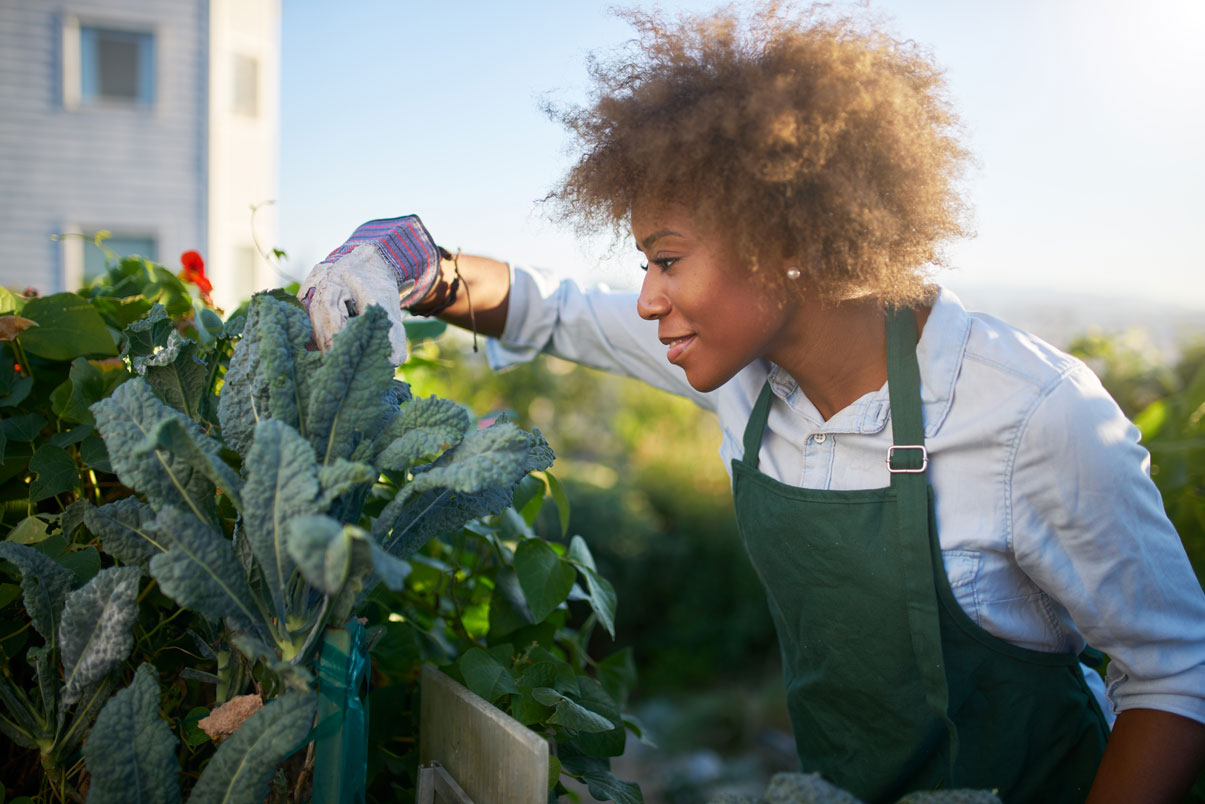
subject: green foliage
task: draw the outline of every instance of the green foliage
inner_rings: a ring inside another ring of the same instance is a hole
[[[1178,360],[1171,367],[1141,350],[1124,338],[1094,337],[1082,338],[1072,346],[1072,352],[1088,362],[1101,378],[1106,388],[1142,433],[1142,441],[1151,454],[1151,476],[1162,496],[1165,510],[1179,534],[1199,580],[1205,584],[1205,342],[1186,343]]]
[[[551,793],[565,793],[558,781],[562,771],[583,781],[587,772],[598,784],[598,796],[611,789],[618,801],[640,801],[638,788],[611,775],[608,759],[623,752],[631,718],[622,711],[635,681],[630,651],[620,651],[599,661],[587,649],[597,625],[615,613],[614,595],[588,593],[593,558],[583,540],[574,539],[572,549],[540,540],[531,528],[546,501],[556,501],[550,490],[554,478],[544,471],[524,480],[514,494],[514,507],[428,542],[410,557],[411,574],[400,593],[377,589],[363,610],[381,640],[375,652],[378,686],[371,697],[371,724],[382,718],[418,717],[410,686],[424,661],[434,662],[478,695],[557,743],[556,754],[581,757],[577,766],[554,769]],[[397,795],[396,778],[413,778],[417,761],[412,745],[395,733],[376,732],[370,743],[370,800],[386,801]]]
[[[180,768],[189,800],[248,800],[295,795],[303,763],[279,764],[310,736],[314,701],[312,663],[323,632],[362,608],[376,621],[377,673],[403,689],[372,697],[373,706],[413,695],[417,663],[434,660],[456,673],[461,654],[485,658],[471,682],[481,688],[492,663],[498,704],[575,752],[603,759],[621,752],[626,731],[621,708],[633,681],[614,658],[595,663],[586,650],[596,623],[613,632],[616,598],[584,544],[549,547],[530,530],[546,499],[555,502],[563,535],[570,517],[564,488],[546,471],[554,456],[543,436],[502,419],[479,425],[465,407],[436,397],[413,399],[388,364],[387,320],[376,307],[355,318],[325,353],[311,351],[309,318],[290,295],[262,294],[226,325],[192,299],[177,277],[136,257],[116,264],[105,279],[82,292],[34,300],[0,296],[0,510],[9,538],[0,544],[0,609],[12,615],[0,623],[0,732],[31,754],[12,754],[28,792],[46,801],[74,799],[90,773],[90,800],[180,800],[175,768]],[[270,699],[264,709],[218,746],[195,724],[214,707],[252,688]],[[391,800],[414,765],[405,759],[400,777],[380,780]],[[391,739],[415,739],[390,716]],[[382,750],[373,767],[388,767],[400,757]],[[548,568],[555,584],[534,577],[532,566]],[[63,332],[90,333],[86,343]],[[577,629],[571,607],[586,620]]]
[[[177,775],[180,769],[174,750],[175,738],[167,724],[159,715],[160,691],[156,672],[150,664],[141,664],[130,686],[117,692],[99,713],[83,752],[91,777],[88,800],[92,804],[107,802],[129,802],[133,804],[177,804],[181,800]]]
[[[268,703],[241,726],[235,734],[222,743],[195,786],[188,800],[192,804],[259,804],[265,800],[278,765],[305,743],[311,731],[318,698],[314,693],[290,692]]]
[[[498,513],[544,443],[506,423],[466,433],[468,418],[459,419],[463,431],[441,436],[455,445],[407,477],[411,462],[430,453],[404,449],[416,440],[394,422],[419,421],[399,411],[410,395],[404,386],[391,384],[386,316],[375,306],[349,323],[326,353],[309,352],[310,321],[297,306],[265,294],[252,300],[243,337],[232,356],[217,409],[222,434],[235,434],[225,448],[235,454],[224,459],[222,442],[156,395],[148,381],[136,377],[92,408],[121,482],[143,494],[155,517],[147,521],[145,508],[136,511],[149,540],[133,541],[126,525],[111,528],[127,555],[132,541],[165,595],[214,622],[225,619],[237,630],[247,659],[264,662],[269,692],[299,682],[326,625],[343,622],[377,577],[399,588],[409,569],[366,533],[367,526],[388,537],[389,522],[409,512],[411,521],[424,513],[409,511],[412,498],[418,493],[492,495]],[[393,481],[375,485],[381,470],[371,465],[383,451],[393,455]],[[374,488],[378,522],[374,527],[364,506]],[[109,524],[131,518],[125,503],[106,518]],[[201,407],[185,396],[183,409]],[[222,513],[228,505],[237,518]]]
[[[576,572],[572,566],[561,562],[560,558],[547,543],[536,540],[528,540],[519,544],[515,552],[514,566],[517,576],[533,618],[537,621],[543,620],[567,598],[576,580]]]
[[[127,258],[111,265],[105,276],[80,293],[63,293],[25,299],[5,290],[0,305],[0,524],[10,528],[31,516],[53,531],[64,511],[77,498],[99,502],[121,492],[89,407],[132,377],[141,375],[171,404],[181,406],[186,398],[194,401],[193,407],[181,409],[190,418],[203,421],[237,330],[212,329],[213,311],[193,299],[182,281],[163,268],[138,258]]]
[[[24,331],[18,338],[26,354],[57,361],[69,361],[79,356],[111,357],[118,353],[102,315],[88,301],[73,293],[58,293],[50,296],[28,300],[22,310],[22,316],[35,322],[36,326]]]
[[[477,410],[503,410],[523,426],[539,427],[557,447],[558,478],[551,492],[572,499],[572,508],[547,506],[532,525],[539,536],[556,542],[576,533],[590,546],[600,578],[608,579],[621,603],[615,613],[616,642],[631,647],[641,677],[640,695],[676,692],[739,677],[760,676],[777,661],[777,646],[763,591],[747,559],[734,520],[728,478],[717,455],[721,437],[714,417],[689,401],[636,382],[545,356],[495,374],[479,360],[443,358],[454,346],[446,341],[415,346],[415,366],[408,364],[406,376],[419,394],[437,389]]]
[[[15,565],[20,571],[26,611],[45,644],[28,649],[26,656],[33,678],[33,688],[25,691],[8,672],[0,677],[0,730],[17,745],[40,751],[45,769],[65,776],[64,762],[78,749],[86,731],[111,690],[112,673],[122,665],[133,646],[130,630],[137,612],[138,569],[113,568],[97,572],[82,587],[72,590],[78,575],[35,548],[10,542],[0,542],[0,558]]]
[[[77,592],[67,596],[62,614],[60,642],[64,679],[63,702],[73,704],[88,686],[100,680],[129,654],[133,644],[131,629],[137,614],[136,602],[140,573],[136,567],[114,567],[101,570],[88,584]]]

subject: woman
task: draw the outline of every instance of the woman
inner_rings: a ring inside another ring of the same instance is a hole
[[[940,74],[922,52],[855,21],[816,13],[793,18],[769,6],[744,26],[728,12],[669,25],[657,16],[632,13],[642,38],[634,59],[596,67],[596,103],[562,114],[583,154],[550,200],[585,229],[627,230],[647,263],[639,298],[588,292],[491,259],[441,254],[416,217],[371,222],[315,270],[302,287],[322,346],[356,309],[382,302],[394,319],[394,359],[404,359],[400,306],[490,335],[489,353],[496,367],[544,352],[637,378],[693,399],[719,416],[742,538],[766,588],[781,645],[789,706],[802,769],[819,772],[868,801],[891,801],[908,790],[938,787],[997,787],[1005,801],[1178,801],[1205,761],[1205,599],[1163,510],[1135,430],[1083,364],[1001,321],[967,312],[953,295],[926,282],[925,267],[941,263],[941,245],[963,232],[957,182],[965,158]],[[1076,660],[1087,642],[1109,655],[1109,696],[1117,716],[1112,732]]]

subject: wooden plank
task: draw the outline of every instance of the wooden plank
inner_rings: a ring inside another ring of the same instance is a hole
[[[435,762],[419,767],[418,788],[416,799],[416,804],[475,804],[444,768]]]
[[[443,766],[469,797],[480,804],[494,804],[498,802],[521,802],[525,804],[543,804],[548,798],[549,752],[545,739],[448,677],[431,665],[423,665],[420,722],[420,762],[424,765],[434,761]]]

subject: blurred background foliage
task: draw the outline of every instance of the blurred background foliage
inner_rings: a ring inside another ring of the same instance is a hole
[[[1151,476],[1161,493],[1167,513],[1180,536],[1200,582],[1205,585],[1205,335],[1188,336],[1179,346],[1175,355],[1167,356],[1152,348],[1140,329],[1110,336],[1096,334],[1083,336],[1071,343],[1069,351],[1089,364],[1101,379],[1105,387],[1142,433],[1142,442],[1151,453]]]

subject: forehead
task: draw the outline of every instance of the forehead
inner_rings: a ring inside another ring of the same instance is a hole
[[[696,235],[696,225],[694,217],[684,205],[668,203],[641,203],[633,206],[631,217],[632,232],[638,247],[643,248],[660,237],[672,234],[688,239],[694,239]]]

